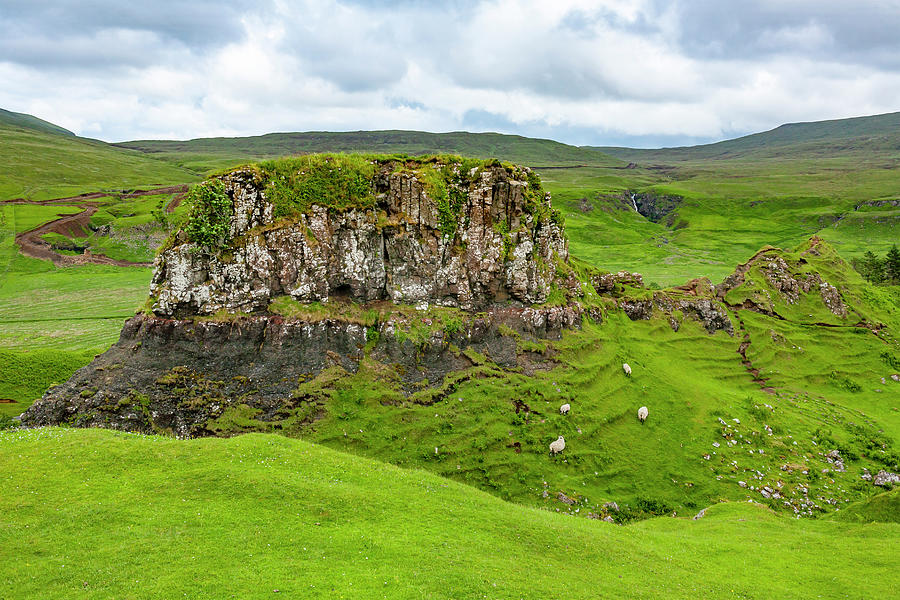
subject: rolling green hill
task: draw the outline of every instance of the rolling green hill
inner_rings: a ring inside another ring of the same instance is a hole
[[[757,504],[717,504],[700,520],[660,518],[625,527],[518,506],[423,471],[402,469],[280,436],[249,435],[236,438],[183,441],[97,430],[40,429],[0,433],[0,544],[5,562],[0,574],[0,596],[7,598],[174,598],[272,598],[667,598],[810,598],[880,597],[895,579],[900,527],[895,523],[862,525],[828,521],[800,522],[778,517]],[[826,551],[838,543],[841,551]]]
[[[75,134],[68,130],[28,114],[14,112],[2,109],[0,109],[0,124],[8,126],[34,130],[48,133],[75,137]]]
[[[900,158],[900,112],[886,114],[824,121],[785,124],[769,131],[749,135],[716,143],[696,146],[645,150],[616,147],[597,147],[596,149],[624,159],[654,162],[712,160],[785,158],[791,159],[804,158],[852,157],[870,158],[874,154],[885,157]]]
[[[205,138],[186,141],[163,141],[147,140],[123,142],[116,146],[137,150],[166,159],[196,170],[210,170],[228,167],[248,161],[294,154],[320,152],[357,152],[387,154],[401,153],[410,155],[449,154],[478,158],[499,158],[528,165],[568,165],[621,166],[625,164],[597,150],[572,146],[549,140],[493,133],[470,133],[466,132],[436,133],[413,131],[388,130],[381,131],[277,133],[251,137],[227,138]]]
[[[138,187],[182,183],[198,179],[196,174],[170,163],[152,158],[138,152],[115,147],[101,141],[77,137],[67,131],[28,115],[4,112],[0,116],[0,201],[18,197],[36,200],[68,196],[105,189],[133,189]]]

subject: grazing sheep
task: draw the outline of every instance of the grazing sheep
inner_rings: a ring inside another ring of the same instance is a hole
[[[568,403],[564,403],[566,404],[561,405],[559,411],[561,414],[566,415],[570,410],[570,404]]]
[[[632,374],[632,370],[629,364],[627,363],[623,363],[622,367],[624,372],[626,376],[630,376]]]
[[[551,454],[553,455],[557,454],[561,452],[565,449],[565,441],[563,437],[564,436],[560,436],[556,441],[552,442],[549,446]]]
[[[648,416],[648,408],[645,406],[641,406],[643,407],[640,407],[637,414],[638,418],[642,424],[643,424],[646,419]]]

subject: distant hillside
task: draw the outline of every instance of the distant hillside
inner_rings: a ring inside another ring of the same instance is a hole
[[[435,154],[452,154],[480,158],[498,158],[533,166],[620,166],[620,161],[596,149],[576,147],[550,140],[492,133],[470,133],[466,132],[436,133],[414,131],[387,130],[383,131],[275,133],[260,136],[228,138],[203,138],[186,141],[168,141],[146,140],[123,142],[116,146],[154,154],[182,165],[205,170],[229,166],[251,159],[258,159],[313,152],[365,152],[391,154],[402,153],[412,155]]]
[[[785,124],[771,130],[717,143],[696,146],[647,150],[615,147],[602,147],[594,148],[625,160],[683,161],[750,158],[788,158],[845,157],[862,154],[884,157],[900,157],[900,112],[836,120]]]
[[[72,132],[32,116],[0,109],[0,200],[21,197],[36,199],[67,196],[100,189],[119,189],[162,184],[183,183],[197,179],[196,175],[170,163],[152,158],[141,153],[112,146],[104,142],[75,136]]]
[[[28,114],[14,112],[0,109],[0,125],[3,125],[39,131],[47,133],[70,136],[75,137],[74,133],[61,127]]]

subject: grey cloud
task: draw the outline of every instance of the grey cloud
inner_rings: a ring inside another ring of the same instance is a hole
[[[38,67],[102,67],[114,65],[141,66],[158,63],[177,49],[192,51],[221,46],[244,37],[241,17],[244,11],[260,4],[248,0],[181,2],[173,0],[160,0],[150,3],[105,0],[67,1],[51,3],[15,0],[4,0],[0,9],[0,60]]]
[[[894,1],[857,0],[851,4],[841,0],[830,0],[783,2],[766,1],[750,2],[723,2],[719,0],[682,0],[676,5],[680,23],[680,46],[691,55],[704,58],[739,59],[745,60],[780,54],[795,54],[809,58],[842,62],[864,61],[886,68],[900,67],[900,38],[896,35],[900,27],[900,5]],[[655,8],[661,11],[671,3],[658,1]]]
[[[674,135],[636,135],[623,131],[610,128],[604,129],[588,127],[567,123],[550,125],[545,121],[535,120],[523,122],[514,122],[504,115],[477,109],[468,111],[464,114],[461,125],[464,129],[470,131],[515,134],[529,137],[550,139],[577,146],[624,146],[636,148],[653,148],[692,145],[714,142],[720,139],[702,136]]]

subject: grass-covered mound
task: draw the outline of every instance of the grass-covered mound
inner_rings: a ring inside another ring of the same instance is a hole
[[[438,598],[510,597],[515,598],[677,598],[722,597],[836,598],[881,596],[894,576],[899,526],[796,521],[779,518],[757,505],[733,504],[712,507],[701,520],[659,518],[625,528],[514,505],[423,471],[401,469],[280,436],[247,435],[236,438],[183,441],[94,430],[40,429],[0,433],[0,545],[5,563],[0,573],[0,596],[7,598],[175,598],[269,597]]]

